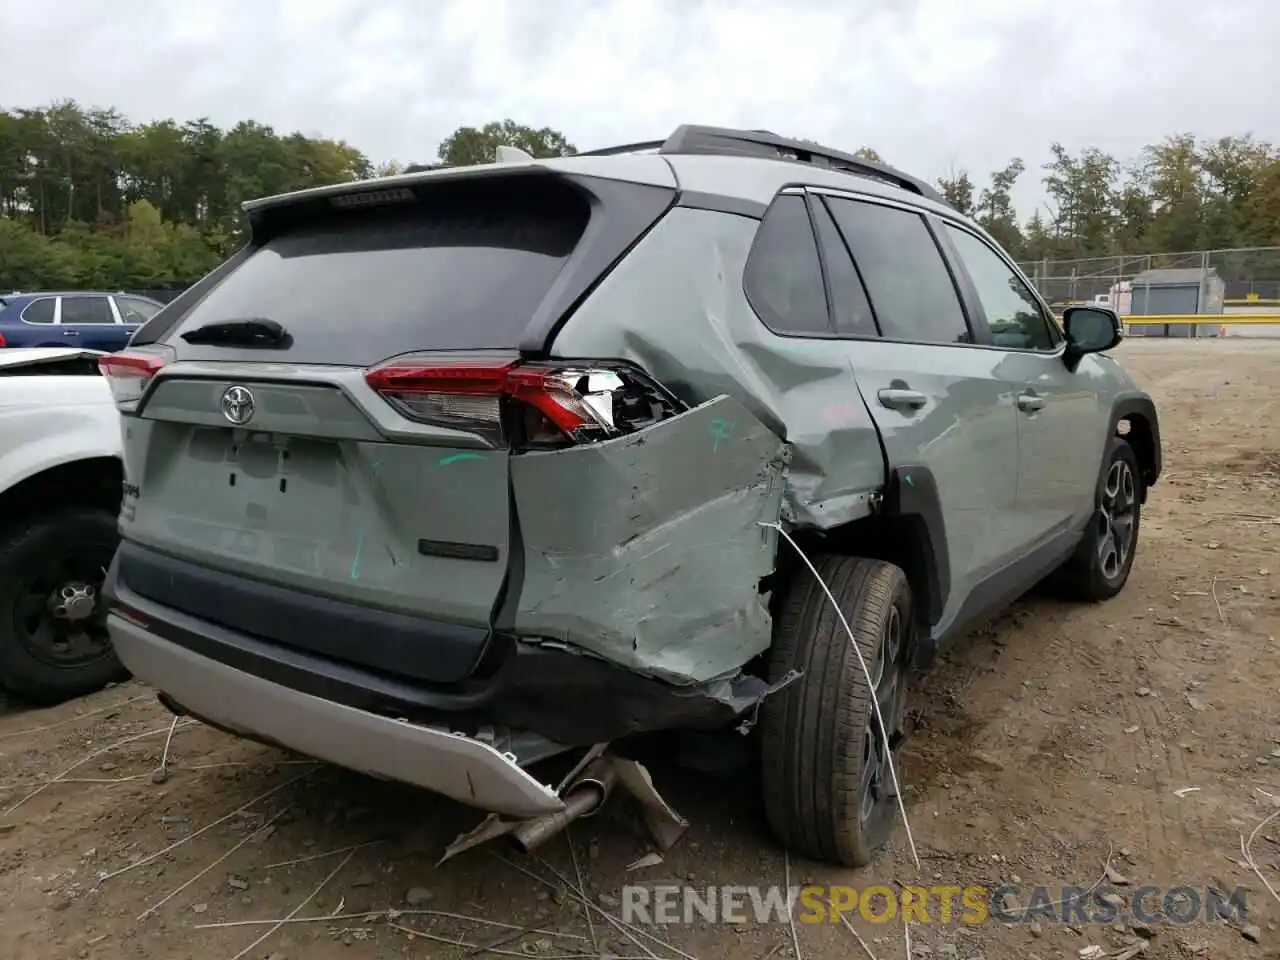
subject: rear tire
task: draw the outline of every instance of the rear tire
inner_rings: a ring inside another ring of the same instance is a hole
[[[115,655],[106,634],[102,584],[119,541],[116,514],[100,508],[66,506],[16,524],[0,536],[0,683],[13,695],[36,704],[51,705],[101,689],[110,682],[126,679],[129,675]]]
[[[873,691],[830,600],[806,567],[791,584],[775,626],[775,636],[769,659],[769,682],[775,682],[794,669],[803,675],[762,703],[761,754],[765,814],[774,833],[788,849],[809,859],[850,867],[867,866],[888,839],[898,813],[897,798],[886,757],[897,767],[905,726],[906,691],[915,620],[910,588],[903,570],[883,561],[830,555],[814,563],[847,620],[876,687],[889,739],[887,751],[872,706]]]
[[[1139,537],[1143,490],[1141,474],[1133,448],[1122,438],[1114,436],[1108,445],[1106,456],[1106,474],[1098,495],[1094,513],[1074,553],[1059,570],[1056,579],[1063,592],[1071,598],[1088,602],[1100,602],[1116,596],[1125,586],[1135,558]]]

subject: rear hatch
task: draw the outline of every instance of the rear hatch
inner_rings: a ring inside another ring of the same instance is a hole
[[[101,361],[123,417],[127,482],[118,573],[121,586],[148,600],[257,638],[424,681],[457,682],[473,672],[520,576],[510,482],[510,458],[523,450],[565,447],[614,436],[653,415],[650,386],[640,373],[609,365],[541,363],[537,356],[559,320],[671,203],[674,184],[609,181],[527,166],[510,170],[433,174],[360,191],[321,191],[252,211],[253,240],[247,249],[140,329],[129,350]]]

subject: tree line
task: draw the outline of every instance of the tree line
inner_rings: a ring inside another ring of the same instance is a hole
[[[87,108],[70,101],[39,108],[0,110],[0,291],[65,288],[180,289],[200,277],[243,241],[242,203],[259,196],[395,173],[405,168],[396,162],[376,163],[350,143],[276,130],[248,119],[224,130],[204,119],[133,124],[115,109]],[[1016,211],[1011,194],[1022,177],[1033,175],[1020,158],[983,177],[961,169],[939,180],[938,188],[953,206],[976,219],[1020,261],[1280,244],[1280,149],[1247,135],[1204,141],[1182,133],[1145,148],[1138,157],[1124,161],[1092,147],[1074,154],[1056,142],[1039,176],[1048,200],[1029,215]],[[562,132],[504,120],[456,130],[439,145],[436,157],[414,160],[453,165],[491,161],[499,144],[513,145],[539,158],[577,152]],[[863,146],[857,153],[879,161],[877,151]]]

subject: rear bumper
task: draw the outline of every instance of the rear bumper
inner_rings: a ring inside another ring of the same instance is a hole
[[[372,775],[409,783],[450,797],[468,805],[514,817],[528,817],[561,811],[565,807],[553,789],[539,782],[494,747],[461,734],[381,716],[279,685],[170,643],[114,613],[108,622],[111,639],[122,662],[136,677],[156,687],[196,717],[234,733],[286,747],[305,755]]]
[[[220,612],[199,617],[150,595],[155,576],[133,577],[136,566],[122,563],[123,547],[114,558],[104,586],[114,625],[125,624],[144,631],[152,644],[169,645],[196,658],[188,662],[212,663],[267,682],[272,689],[287,691],[377,717],[404,719],[423,728],[440,728],[472,734],[487,726],[525,732],[564,748],[616,741],[632,735],[680,729],[720,729],[735,723],[768,689],[763,680],[743,674],[702,685],[675,686],[559,645],[522,642],[511,636],[494,635],[484,665],[459,683],[429,683],[409,672],[371,669],[368,665],[306,648],[309,637],[301,623],[284,642],[231,627]],[[423,664],[431,661],[435,639],[420,636],[402,649]],[[133,672],[181,702],[179,694],[147,675],[145,665]],[[161,571],[178,562],[147,551],[149,561]],[[346,646],[359,654],[359,644],[353,637]],[[143,554],[142,548],[127,544],[131,555]],[[181,703],[190,713],[200,713],[193,704]],[[539,758],[520,756],[523,764]],[[545,747],[534,752],[546,757]]]

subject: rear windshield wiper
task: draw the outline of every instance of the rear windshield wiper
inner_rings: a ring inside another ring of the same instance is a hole
[[[237,346],[255,348],[287,348],[292,342],[292,338],[279,322],[264,317],[250,317],[209,323],[182,334],[181,338],[191,345],[208,345]]]

